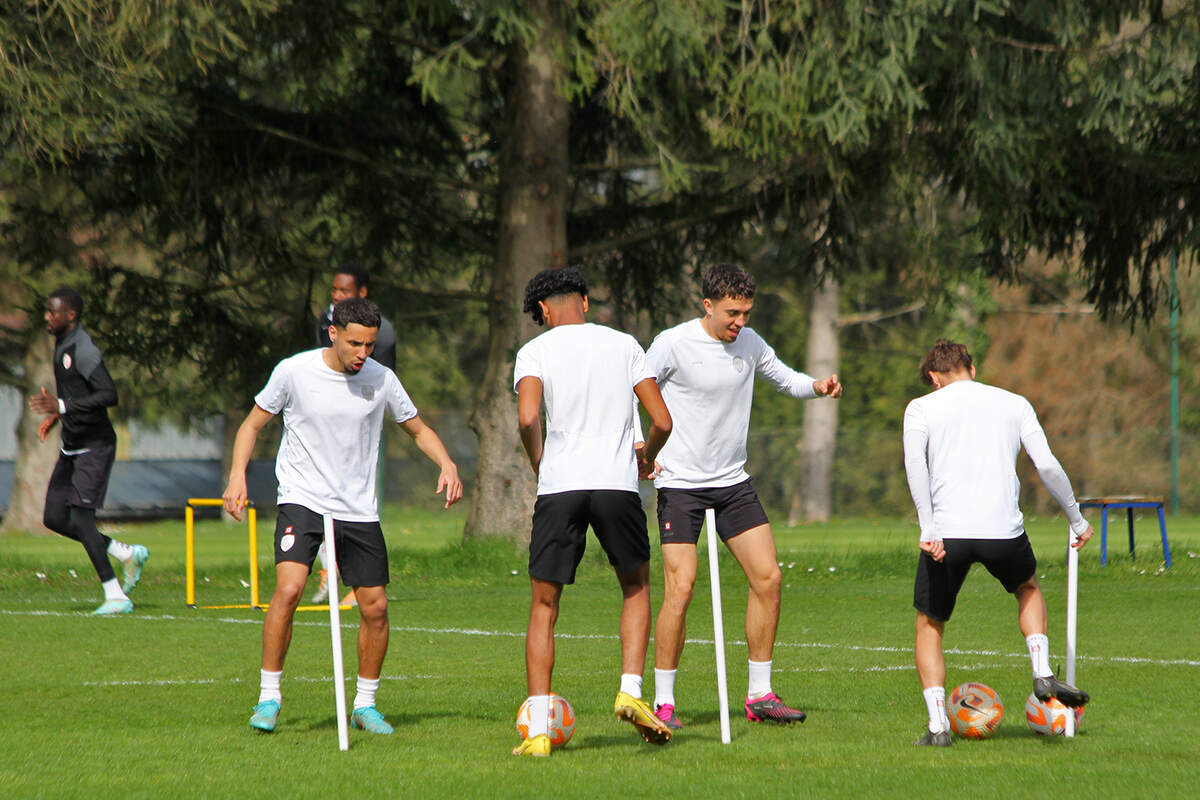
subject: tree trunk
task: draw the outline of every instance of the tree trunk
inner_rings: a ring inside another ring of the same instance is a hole
[[[829,521],[832,511],[833,472],[838,416],[838,402],[818,399],[807,401],[804,407],[803,438],[798,447],[802,457],[801,481],[793,495],[788,524]],[[806,369],[814,378],[823,379],[836,372],[839,358],[838,326],[838,309],[839,289],[836,280],[830,275],[813,291],[810,307]]]
[[[29,344],[22,362],[25,379],[22,398],[23,402],[18,428],[18,448],[8,510],[0,527],[0,533],[30,532],[47,533],[42,521],[47,485],[59,452],[60,435],[58,426],[52,429],[45,442],[38,441],[37,430],[44,416],[28,409],[27,400],[44,386],[53,394],[55,385],[53,370],[54,340],[38,325],[30,334]]]
[[[488,300],[489,333],[487,366],[470,425],[479,438],[477,476],[464,538],[500,536],[527,542],[536,483],[521,446],[517,430],[516,399],[511,385],[516,348],[540,331],[521,310],[525,283],[540,270],[564,265],[566,249],[565,211],[568,162],[568,103],[556,92],[555,50],[565,46],[561,11],[553,0],[533,0],[530,14],[542,22],[539,36],[527,46],[516,42],[510,56],[507,134],[500,160],[499,243]]]

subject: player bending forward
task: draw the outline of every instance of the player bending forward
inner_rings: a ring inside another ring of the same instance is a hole
[[[771,528],[744,466],[755,375],[761,376],[794,398],[840,397],[843,391],[836,375],[818,381],[783,364],[760,336],[747,325],[756,287],[752,277],[739,267],[721,263],[709,269],[702,279],[704,315],[660,333],[647,352],[647,361],[675,421],[675,432],[661,454],[657,507],[666,592],[658,617],[655,639],[655,703],[657,716],[675,730],[682,727],[675,713],[674,683],[685,638],[685,624],[697,571],[697,543],[707,507],[715,510],[717,532],[744,570],[750,585],[745,627],[749,653],[749,678],[745,710],[748,721],[804,722],[805,712],[788,707],[771,689],[772,656],[780,610],[781,577]]]
[[[550,756],[551,746],[547,731],[554,653],[554,631],[563,585],[572,583],[585,548],[587,528],[590,524],[616,572],[623,596],[620,626],[622,673],[613,711],[618,718],[632,723],[646,741],[662,744],[670,739],[671,731],[657,719],[641,697],[642,676],[650,630],[648,567],[650,552],[645,516],[637,490],[638,476],[648,476],[653,459],[671,432],[671,418],[635,339],[626,334],[587,322],[588,298],[586,280],[576,268],[542,271],[525,288],[524,310],[550,329],[524,345],[517,354],[514,373],[521,439],[539,484],[532,522],[529,567],[532,596],[526,643],[526,663],[530,724],[527,736],[512,754],[522,756]],[[653,424],[643,450],[635,456],[634,394],[649,412]],[[543,400],[546,408],[547,436],[543,444],[540,421]]]
[[[247,499],[245,472],[259,431],[273,416],[282,413],[284,430],[275,466],[278,480],[278,514],[275,533],[276,587],[264,622],[260,696],[249,723],[254,729],[274,731],[281,707],[281,675],[292,632],[293,617],[323,535],[323,513],[332,513],[339,570],[345,581],[356,590],[360,615],[357,688],[351,719],[352,727],[383,735],[394,731],[374,705],[389,634],[385,587],[389,580],[386,546],[378,517],[375,476],[381,430],[385,411],[411,436],[420,450],[441,469],[436,492],[445,491],[445,508],[462,498],[462,486],[456,467],[436,433],[424,423],[396,375],[370,358],[380,325],[379,309],[369,300],[354,297],[335,306],[330,327],[331,347],[299,353],[278,363],[236,436],[229,482],[223,497],[225,510],[238,519]]]
[[[1020,486],[1014,463],[1023,446],[1047,489],[1062,507],[1077,538],[1073,546],[1080,549],[1092,536],[1091,526],[1082,518],[1067,476],[1052,452],[1032,406],[1024,397],[974,380],[976,372],[965,345],[938,339],[920,365],[921,380],[935,390],[908,403],[903,424],[905,468],[920,527],[920,554],[912,603],[916,609],[915,661],[929,715],[928,731],[914,744],[944,747],[952,744],[945,708],[945,665],[942,644],[944,628],[954,609],[956,598],[972,563],[980,562],[1017,599],[1020,631],[1025,635],[1032,666],[1034,694],[1042,701],[1055,697],[1068,707],[1079,707],[1088,702],[1088,694],[1055,678],[1049,667],[1046,604],[1036,576],[1036,559],[1025,531],[1018,501]]]

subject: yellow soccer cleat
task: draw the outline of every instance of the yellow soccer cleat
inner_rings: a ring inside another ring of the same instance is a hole
[[[531,738],[527,738],[522,741],[520,745],[513,749],[512,754],[518,756],[549,757],[551,754],[551,744],[549,736],[545,734],[541,734]]]
[[[644,700],[635,697],[625,692],[619,692],[614,703],[614,712],[617,718],[632,723],[636,728],[645,741],[655,744],[664,744],[670,740],[672,733],[669,727],[658,718]]]

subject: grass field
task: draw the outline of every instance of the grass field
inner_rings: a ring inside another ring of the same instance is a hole
[[[246,724],[257,695],[261,611],[188,609],[184,604],[183,522],[108,527],[119,538],[148,545],[152,553],[130,617],[90,619],[101,593],[81,547],[60,537],[0,538],[0,629],[4,666],[0,686],[0,797],[700,797],[849,796],[878,797],[1195,797],[1200,780],[1200,723],[1191,713],[1200,674],[1200,518],[1169,519],[1175,567],[1164,572],[1154,522],[1141,522],[1138,561],[1122,552],[1123,528],[1117,526],[1107,568],[1100,568],[1098,540],[1081,557],[1078,682],[1094,696],[1076,740],[1039,738],[1024,725],[1023,703],[1030,690],[1028,657],[1016,625],[1015,604],[985,572],[971,575],[946,636],[949,685],[976,679],[997,689],[1007,714],[995,738],[936,751],[911,747],[926,719],[911,657],[914,526],[903,521],[857,520],[777,531],[785,585],[774,683],[779,694],[811,715],[804,726],[778,728],[749,724],[739,712],[745,689],[744,578],[726,553],[722,562],[733,731],[732,745],[720,745],[707,576],[701,577],[676,690],[684,729],[664,748],[645,745],[610,713],[620,668],[615,634],[620,595],[593,539],[576,585],[566,589],[560,620],[555,690],[571,700],[579,717],[573,742],[549,760],[513,759],[515,711],[524,697],[523,634],[529,603],[523,556],[504,543],[458,545],[462,516],[390,509],[384,523],[392,549],[391,644],[378,703],[398,732],[385,738],[352,731],[350,752],[337,752],[327,614],[301,612],[284,676],[284,705],[276,734],[256,735]],[[198,601],[203,604],[246,601],[245,528],[204,521],[198,531]],[[1064,522],[1029,520],[1051,613],[1052,666],[1062,662],[1065,596]],[[264,601],[272,588],[269,517],[260,522]],[[343,615],[347,671],[353,675],[355,614]],[[657,561],[653,572],[655,604],[662,591]]]

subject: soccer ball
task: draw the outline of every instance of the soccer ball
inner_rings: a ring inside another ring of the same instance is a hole
[[[570,703],[562,696],[552,693],[549,712],[548,727],[548,733],[553,749],[567,744],[572,737],[575,725],[575,713]],[[530,721],[529,702],[527,698],[519,708],[516,720],[517,730],[522,739],[527,739]]]
[[[986,685],[975,682],[969,682],[958,685],[952,692],[947,705],[947,712],[952,730],[966,739],[982,739],[989,738],[999,726],[1003,717],[1003,704],[995,691]]]
[[[1040,701],[1032,692],[1025,703],[1026,720],[1030,728],[1039,735],[1065,735],[1067,714],[1069,710],[1056,698],[1051,698],[1044,702]],[[1074,709],[1077,731],[1082,720],[1084,713],[1084,708],[1080,707]]]

